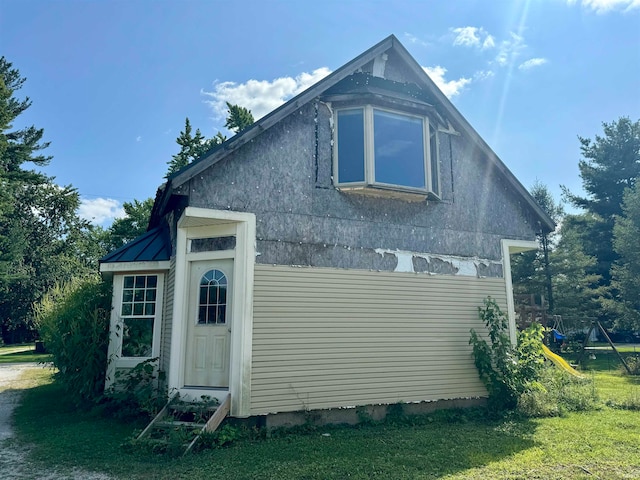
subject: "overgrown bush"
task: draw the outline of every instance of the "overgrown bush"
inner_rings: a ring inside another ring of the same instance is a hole
[[[108,334],[111,305],[111,284],[96,276],[75,279],[65,285],[57,285],[48,292],[36,306],[36,325],[47,349],[51,353],[53,364],[57,369],[56,380],[62,384],[76,406],[83,406],[100,398],[103,391],[107,361]]]
[[[121,370],[116,372],[113,385],[106,390],[100,407],[103,413],[122,420],[126,420],[144,416],[151,418],[157,414],[167,401],[168,397],[165,387],[165,373],[157,368],[158,358],[153,358],[145,361],[128,370]]]
[[[523,392],[518,399],[518,410],[526,416],[537,417],[562,416],[569,412],[593,410],[598,404],[598,398],[592,381],[588,379],[581,379],[567,374],[563,371],[553,366],[543,368],[538,380],[532,384],[530,388]]]
[[[473,347],[474,362],[480,377],[486,387],[489,394],[489,408],[498,411],[516,409],[520,395],[531,388],[532,384],[537,380],[542,370],[544,363],[542,348],[543,328],[538,324],[533,324],[526,330],[519,334],[517,347],[512,346],[507,332],[508,327],[507,318],[493,298],[487,297],[484,301],[483,307],[478,307],[479,317],[484,323],[488,330],[490,345],[472,329],[470,343]]]

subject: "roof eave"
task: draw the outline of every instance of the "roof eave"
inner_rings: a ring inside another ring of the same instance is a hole
[[[393,34],[386,38],[343,66],[257,121],[253,125],[224,142],[220,148],[190,165],[170,178],[173,188],[177,188],[215,163],[236,149],[250,141],[294,111],[314,99],[321,93],[353,73],[353,70],[363,66],[392,47],[397,40]]]

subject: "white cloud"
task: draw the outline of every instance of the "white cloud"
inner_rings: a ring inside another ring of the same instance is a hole
[[[408,32],[404,32],[404,37],[407,42],[411,44],[418,45],[425,47],[429,46],[429,43]]]
[[[523,37],[515,33],[511,32],[510,34],[510,38],[501,42],[499,48],[498,54],[495,60],[500,66],[504,66],[514,61],[526,47]]]
[[[468,26],[464,27],[461,27],[449,29],[456,35],[453,41],[454,46],[478,47],[484,49],[493,48],[495,45],[494,37],[487,32],[481,27],[475,27]]]
[[[141,142],[142,140],[142,135],[141,137],[140,135],[136,137],[136,142]]]
[[[476,81],[484,80],[495,76],[495,72],[491,70],[480,70],[476,72],[475,72],[473,76],[473,80]]]
[[[82,198],[78,211],[78,215],[82,218],[87,220],[96,225],[102,225],[106,223],[110,223],[116,218],[121,218],[125,216],[125,212],[120,202],[114,199],[106,198],[100,198],[90,199]]]
[[[520,64],[518,68],[521,70],[529,70],[536,67],[541,66],[549,62],[548,61],[548,60],[544,58],[532,58]]]
[[[225,118],[227,111],[226,101],[249,109],[256,120],[262,117],[331,73],[327,67],[321,67],[310,73],[304,72],[295,77],[284,77],[275,79],[271,81],[251,79],[244,83],[227,82],[215,82],[213,92],[202,91],[209,99],[205,102],[212,107],[216,118]]]
[[[495,47],[495,40],[493,36],[491,35],[487,35],[482,45],[482,49],[487,49]]]
[[[451,80],[447,81],[444,77],[447,71],[447,69],[441,66],[435,66],[433,67],[422,67],[423,69],[448,98],[452,98],[460,93],[464,87],[472,81],[470,78],[463,77],[457,80]]]
[[[604,14],[613,11],[617,11],[621,10],[625,13],[636,8],[640,8],[640,0],[581,0],[580,4],[584,7],[593,11],[598,14]],[[573,4],[578,3],[577,0],[568,0],[568,4]]]

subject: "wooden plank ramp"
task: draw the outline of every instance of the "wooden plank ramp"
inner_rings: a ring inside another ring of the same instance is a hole
[[[231,397],[228,393],[221,403],[205,402],[189,402],[181,401],[178,395],[174,395],[152,420],[136,439],[136,441],[144,440],[148,442],[168,446],[172,440],[172,436],[184,439],[185,455],[191,451],[204,432],[214,432],[230,412]]]

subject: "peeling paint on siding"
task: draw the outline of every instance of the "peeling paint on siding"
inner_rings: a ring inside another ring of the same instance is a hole
[[[397,260],[397,264],[394,271],[416,273],[414,266],[414,260],[422,259],[427,262],[427,267],[439,263],[443,264],[451,269],[451,273],[455,275],[477,277],[481,277],[481,268],[493,265],[502,267],[502,263],[494,260],[487,259],[483,259],[476,257],[464,257],[449,255],[443,255],[377,248],[375,252],[382,256],[389,254],[395,256]],[[428,273],[433,274],[437,274],[444,273],[442,267],[438,267],[439,272],[428,267]]]

